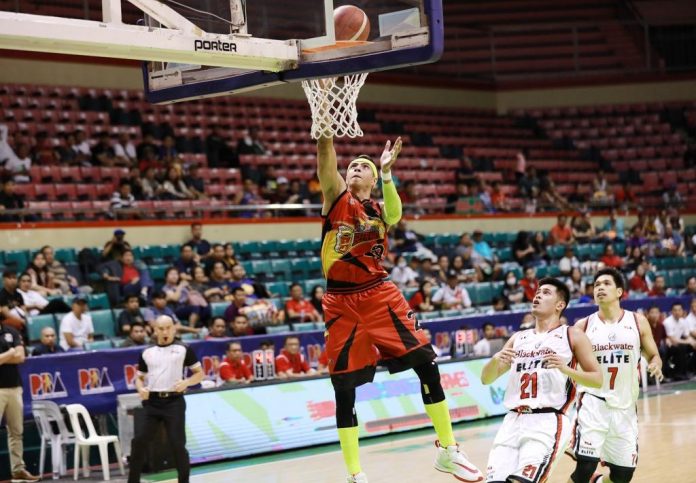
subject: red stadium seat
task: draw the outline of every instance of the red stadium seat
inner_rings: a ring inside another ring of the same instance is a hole
[[[58,200],[73,201],[77,199],[77,195],[76,186],[73,184],[55,184],[55,195]]]
[[[37,200],[41,200],[52,201],[56,200],[56,193],[55,188],[53,184],[36,184],[35,187],[35,193]]]

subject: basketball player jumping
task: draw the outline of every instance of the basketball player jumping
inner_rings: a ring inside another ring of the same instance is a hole
[[[327,283],[327,292],[323,299],[326,324],[326,350],[336,401],[336,418],[340,444],[349,474],[348,482],[363,483],[368,482],[359,462],[359,431],[355,407],[356,387],[373,380],[378,359],[393,373],[413,368],[420,379],[422,397],[438,437],[435,469],[452,474],[460,481],[475,482],[483,480],[483,475],[459,450],[453,435],[450,416],[433,351],[407,302],[395,284],[386,280],[387,273],[381,265],[387,251],[387,229],[401,219],[402,207],[390,172],[401,150],[402,140],[398,138],[392,147],[387,141],[380,163],[384,201],[383,206],[371,199],[371,193],[377,182],[379,173],[374,161],[363,155],[349,163],[345,181],[338,171],[336,154],[331,136],[318,139],[318,175],[323,195],[322,264]]]
[[[602,386],[602,374],[587,337],[581,330],[561,324],[560,317],[570,299],[567,285],[554,278],[541,279],[532,304],[532,313],[536,321],[535,328],[517,332],[508,341],[500,352],[496,353],[483,368],[481,379],[484,384],[490,384],[511,369],[503,405],[510,411],[505,417],[495,439],[489,456],[486,482],[491,483],[542,483],[548,480],[559,453],[562,454],[571,434],[571,425],[565,412],[574,404],[576,382],[598,388]],[[577,359],[584,371],[575,369]]]
[[[587,334],[604,376],[604,383],[601,388],[579,386],[579,396],[572,449],[577,462],[575,471],[569,480],[575,483],[602,482],[602,476],[592,476],[600,459],[606,463],[610,470],[609,480],[614,483],[627,483],[631,481],[636,466],[638,453],[638,430],[636,404],[639,392],[639,369],[641,349],[648,362],[648,372],[658,380],[662,379],[662,362],[647,319],[643,315],[621,309],[620,301],[625,289],[624,277],[614,268],[606,268],[597,272],[594,279],[594,298],[600,310],[574,325]]]

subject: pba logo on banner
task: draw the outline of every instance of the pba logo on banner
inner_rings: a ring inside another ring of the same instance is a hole
[[[217,356],[203,356],[201,359],[201,363],[203,371],[206,377],[210,379],[214,379],[218,376],[219,360],[220,358]]]
[[[53,374],[44,372],[39,374],[33,373],[29,374],[30,387],[32,400],[38,400],[60,398],[68,397],[68,393],[62,380],[60,371],[57,371]]]
[[[115,391],[114,387],[110,379],[107,368],[105,366],[100,370],[95,368],[83,369],[78,369],[78,375],[81,395],[86,395],[106,393]]]
[[[138,369],[136,364],[130,364],[128,365],[124,365],[123,370],[124,368],[124,376],[126,387],[130,390],[136,390],[135,381]]]

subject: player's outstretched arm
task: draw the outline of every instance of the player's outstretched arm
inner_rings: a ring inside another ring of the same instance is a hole
[[[593,353],[591,344],[585,333],[579,328],[574,326],[568,329],[574,356],[579,363],[582,369],[581,371],[572,368],[563,361],[558,355],[554,354],[548,355],[544,357],[544,367],[548,369],[558,369],[576,382],[584,386],[594,388],[601,388],[603,383],[603,376],[598,363]]]
[[[502,349],[498,352],[487,362],[482,371],[481,376],[482,383],[487,385],[492,383],[509,370],[515,354],[513,346],[515,335],[513,335],[506,343]]]
[[[326,215],[336,199],[346,188],[345,180],[338,173],[337,158],[333,143],[333,137],[326,137],[322,136],[317,141],[317,172],[324,199],[322,213]]]
[[[391,142],[387,141],[385,148],[380,158],[380,162],[382,181],[382,188],[384,200],[384,204],[383,209],[384,213],[383,218],[387,225],[395,225],[401,219],[402,213],[402,203],[392,179],[391,170],[402,148],[402,140],[399,136],[391,148]]]
[[[663,379],[662,367],[663,363],[656,344],[654,340],[648,320],[641,314],[636,314],[639,327],[641,344],[641,350],[648,362],[648,373],[659,381]]]

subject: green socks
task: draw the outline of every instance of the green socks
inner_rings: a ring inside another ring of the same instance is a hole
[[[343,428],[338,428],[338,432],[340,444],[346,466],[350,475],[354,475],[361,472],[361,469],[359,457],[359,429],[356,425],[355,427]]]
[[[445,400],[434,404],[426,404],[425,407],[426,412],[432,421],[436,433],[439,439],[440,446],[443,447],[452,446],[456,444],[453,434],[451,420],[447,402]]]

